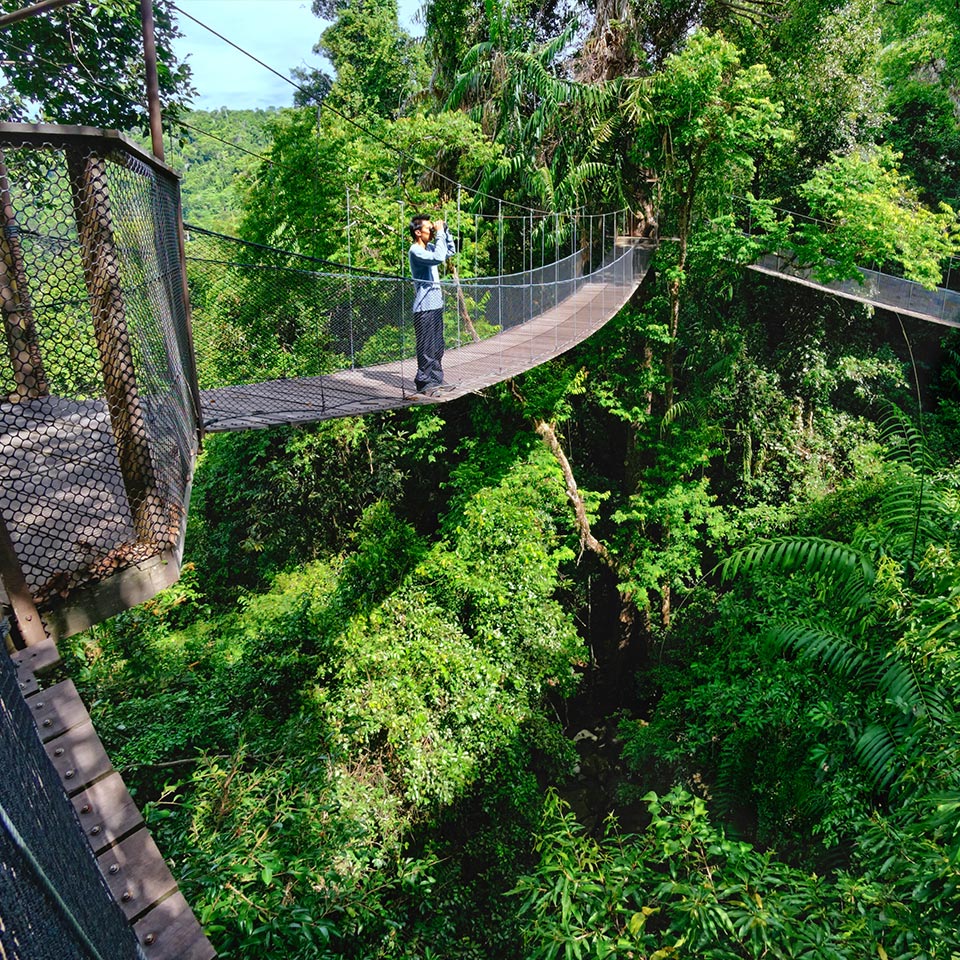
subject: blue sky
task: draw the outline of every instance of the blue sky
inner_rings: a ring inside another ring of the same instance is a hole
[[[179,7],[285,76],[296,66],[330,69],[312,52],[312,48],[326,24],[311,13],[309,0],[176,0]],[[290,106],[295,88],[186,17],[179,16],[180,28],[185,35],[175,47],[181,59],[188,55],[198,96],[193,103],[194,108],[210,110],[225,107],[236,109]],[[420,0],[400,0],[400,22],[410,33],[422,34],[422,28],[412,22]]]

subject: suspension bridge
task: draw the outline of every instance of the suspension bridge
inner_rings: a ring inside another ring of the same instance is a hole
[[[120,135],[83,128],[0,124],[0,297],[8,349],[0,416],[0,575],[8,648],[19,648],[0,682],[26,696],[26,713],[2,699],[11,730],[38,724],[48,758],[93,847],[101,871],[81,881],[57,914],[82,943],[87,889],[120,905],[120,927],[86,950],[90,956],[210,959],[212,952],[97,738],[71,683],[46,680],[59,660],[55,642],[149,598],[179,577],[193,469],[203,433],[296,424],[451,400],[488,387],[557,357],[596,332],[622,309],[647,274],[654,247],[631,235],[626,213],[522,214],[519,243],[505,264],[502,239],[493,276],[451,272],[443,280],[446,395],[425,398],[414,386],[416,355],[410,279],[331,264],[182,226],[177,178],[162,164]],[[752,270],[942,324],[960,327],[960,296],[948,288],[928,291],[903,279],[865,270],[859,280],[825,283],[786,255],[772,254],[751,265]],[[0,888],[28,918],[33,898],[58,895],[71,884],[53,862],[29,864],[30,882]],[[26,856],[43,831],[25,837],[0,804],[4,861]],[[56,807],[52,782],[26,812],[32,824],[40,807]],[[23,786],[52,774],[39,762],[18,772]],[[502,224],[487,225],[488,236],[503,236]],[[57,831],[74,815],[64,806]]]

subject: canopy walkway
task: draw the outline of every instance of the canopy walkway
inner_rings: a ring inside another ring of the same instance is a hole
[[[202,432],[307,422],[424,402],[413,389],[414,340],[410,327],[411,281],[353,270],[320,272],[278,251],[256,250],[222,237],[184,243],[177,181],[167,168],[118,135],[93,130],[0,124],[0,294],[8,356],[0,405],[0,634],[12,657],[0,661],[0,716],[16,737],[3,737],[5,779],[0,794],[0,955],[32,960],[87,956],[113,960],[209,960],[215,955],[109,759],[71,682],[50,674],[60,661],[55,641],[147,599],[179,576],[191,480]],[[560,229],[552,233],[553,259],[524,254],[519,271],[461,282],[455,273],[441,285],[448,303],[446,373],[457,385],[451,397],[495,383],[558,355],[596,331],[618,311],[643,279],[650,251],[621,236],[616,213],[567,232],[571,252],[559,255]]]
[[[770,253],[747,268],[754,271],[877,308],[952,327],[960,327],[960,292],[943,287],[930,290],[916,282],[867,268],[858,268],[859,278],[840,280],[819,280],[815,268],[799,265],[795,257],[788,253]]]
[[[213,432],[300,423],[398,408],[416,403],[447,401],[513,377],[565,352],[601,328],[626,303],[644,277],[651,250],[638,241],[612,234],[594,270],[580,251],[554,263],[502,277],[442,282],[448,325],[444,370],[452,390],[433,399],[417,393],[413,380],[416,367],[413,332],[409,320],[410,280],[316,274],[311,299],[323,300],[328,286],[350,296],[349,312],[358,322],[347,321],[342,350],[330,350],[329,327],[324,326],[327,344],[311,343],[307,351],[312,356],[326,349],[326,358],[340,357],[345,367],[325,375],[277,378],[201,391],[200,399],[205,430]],[[391,354],[394,359],[358,365],[358,358]],[[348,342],[362,336],[363,344],[351,350]]]
[[[178,183],[165,167],[120,136],[74,128],[0,126],[0,184],[5,222],[0,278],[9,361],[0,412],[0,445],[9,453],[0,463],[0,502],[6,546],[1,555],[6,598],[21,621],[60,638],[146,599],[177,578],[193,467],[202,431],[249,429],[392,409],[426,401],[414,389],[415,346],[410,313],[413,288],[410,279],[318,264],[305,258],[194,230],[184,242],[179,226]],[[494,277],[442,280],[446,302],[446,377],[456,387],[446,398],[481,389],[558,355],[594,332],[616,314],[643,278],[650,251],[622,235],[622,215],[610,214],[566,226],[565,253],[558,251],[563,224],[544,218],[536,258],[532,217],[519,271]]]
[[[21,649],[19,690],[29,696],[42,688],[41,669],[57,661],[55,641],[145,600],[178,578],[193,471],[203,432],[252,429],[322,420],[454,399],[517,375],[572,348],[614,317],[645,277],[652,248],[626,234],[624,214],[524,217],[511,269],[505,269],[502,242],[495,276],[445,276],[445,375],[453,390],[433,399],[416,393],[411,280],[328,264],[196,230],[183,234],[177,179],[168,168],[118,134],[80,128],[0,124],[0,295],[7,348],[0,413],[0,607],[9,612],[7,647]],[[99,855],[105,882],[145,955],[206,960],[213,953],[133,816],[124,790],[117,788],[96,834],[112,825]],[[864,283],[824,283],[783,257],[771,255],[750,266],[754,270],[934,322],[960,327],[960,297],[951,290],[923,291],[916,284],[863,271]],[[49,686],[31,706],[65,738],[48,750],[68,796],[116,782],[74,690]],[[126,853],[151,885],[141,898],[114,880]],[[1,808],[0,821],[13,845],[3,858],[29,857],[30,841]],[[31,902],[18,915],[0,914],[0,932],[37,925]],[[161,940],[156,928],[162,923],[178,933]]]
[[[780,250],[765,254],[746,266],[749,270],[872,307],[951,327],[960,327],[960,291],[954,288],[960,281],[960,268],[953,257],[946,265],[940,286],[930,290],[919,283],[884,270],[858,266],[854,277],[842,279],[825,279],[835,264],[828,260],[820,267],[803,263],[793,250]],[[788,223],[801,234],[810,227],[828,234],[832,225],[786,209],[772,208],[771,212],[779,223]],[[734,198],[734,203],[740,207],[739,215],[744,235],[761,238],[764,234],[753,222],[749,206],[743,198]]]

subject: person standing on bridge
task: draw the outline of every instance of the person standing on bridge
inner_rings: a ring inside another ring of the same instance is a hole
[[[432,397],[455,388],[444,382],[442,364],[444,350],[443,297],[439,279],[439,266],[456,252],[443,220],[431,221],[430,217],[420,214],[411,219],[410,230],[413,240],[409,252],[411,274],[414,282],[413,320],[416,340],[418,369],[415,378],[415,386],[418,393]]]

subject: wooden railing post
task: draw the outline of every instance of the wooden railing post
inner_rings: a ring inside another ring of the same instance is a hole
[[[29,298],[18,227],[2,150],[0,150],[0,300],[15,390],[7,397],[11,403],[46,396],[48,391]]]
[[[84,275],[93,317],[95,336],[100,357],[106,398],[121,471],[138,540],[156,540],[162,529],[159,505],[145,422],[139,395],[132,349],[126,319],[120,272],[120,261],[115,247],[105,161],[97,156],[68,148],[67,158]]]
[[[0,515],[0,576],[16,621],[20,637],[25,645],[30,646],[43,642],[47,639],[46,630],[24,576],[14,544],[9,534],[4,518]]]

